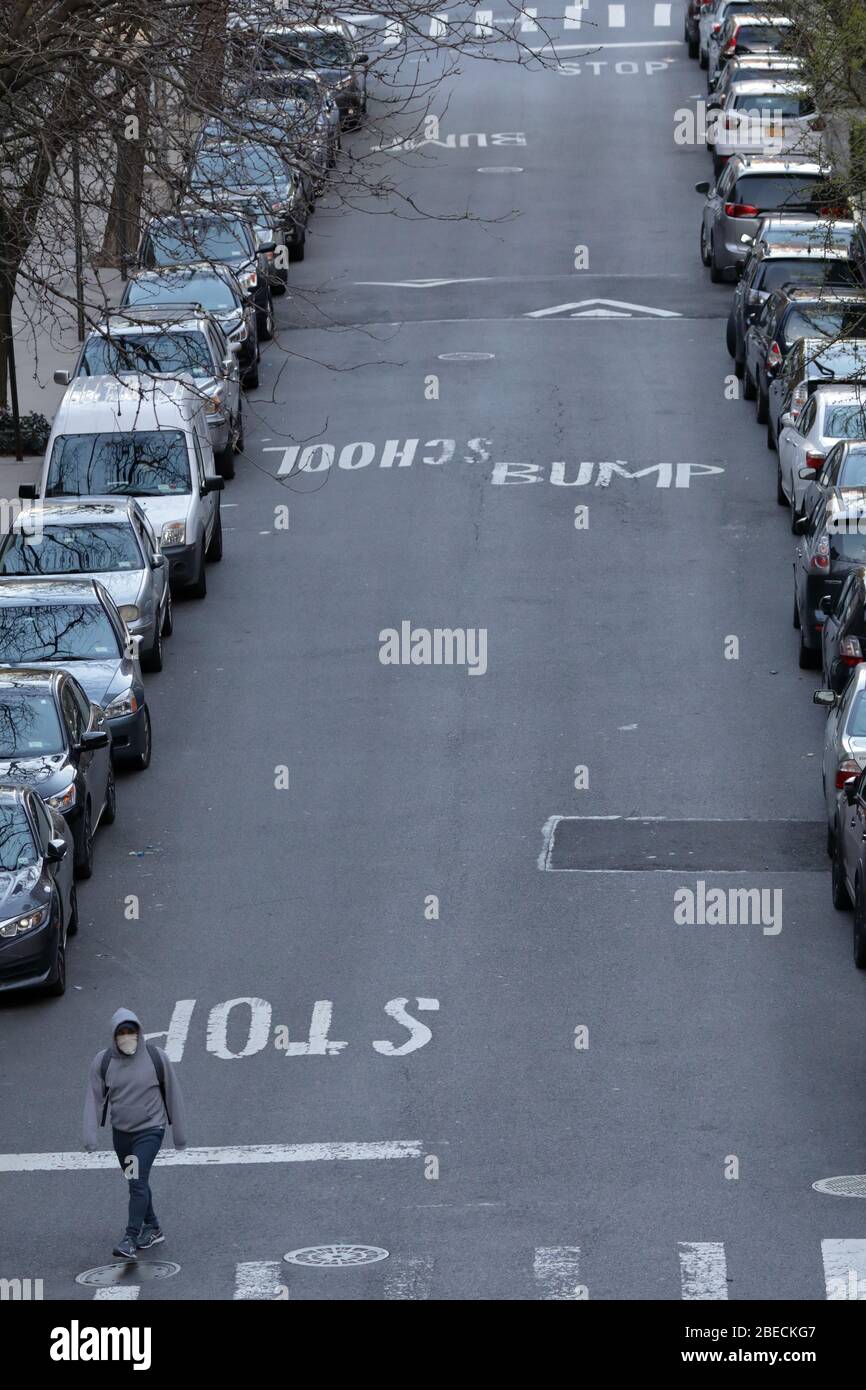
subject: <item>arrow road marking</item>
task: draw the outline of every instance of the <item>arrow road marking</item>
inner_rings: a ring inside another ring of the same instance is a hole
[[[665,318],[682,317],[677,312],[615,300],[596,298],[571,303],[567,303],[527,313],[524,317],[541,318],[578,311],[569,313],[571,317],[631,317],[634,313],[654,317]]]

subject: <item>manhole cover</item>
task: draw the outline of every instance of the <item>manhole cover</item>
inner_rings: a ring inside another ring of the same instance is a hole
[[[813,1189],[824,1194],[851,1197],[866,1198],[866,1174],[839,1176],[823,1179],[813,1183]]]
[[[476,171],[485,174],[514,174],[523,172],[522,166],[487,166],[485,167],[479,167]]]
[[[379,1247],[351,1244],[331,1244],[315,1247],[308,1247],[288,1252],[284,1257],[284,1261],[297,1265],[319,1267],[344,1267],[371,1264],[389,1258],[389,1251]]]
[[[139,1261],[121,1262],[88,1270],[76,1276],[76,1283],[89,1287],[114,1285],[123,1283],[136,1284],[150,1280],[170,1278],[179,1272],[180,1266],[176,1263],[165,1261]]]
[[[451,352],[447,353],[438,354],[438,360],[463,362],[464,361],[476,361],[493,359],[495,354],[487,352]]]

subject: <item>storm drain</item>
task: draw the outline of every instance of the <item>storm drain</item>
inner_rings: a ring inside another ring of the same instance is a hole
[[[177,1274],[180,1268],[179,1264],[166,1261],[150,1261],[138,1260],[117,1263],[88,1270],[76,1276],[76,1283],[89,1287],[101,1287],[126,1283],[138,1284],[145,1281],[170,1278]]]
[[[866,1174],[857,1174],[832,1177],[817,1181],[812,1185],[814,1190],[824,1194],[851,1197],[866,1198]]]
[[[675,871],[680,872],[825,872],[829,863],[825,854],[826,824],[808,821],[706,820],[677,820],[660,817],[561,817],[553,817],[545,824],[539,868],[549,871],[617,872]]]
[[[353,1244],[331,1244],[314,1247],[301,1248],[287,1253],[283,1257],[285,1261],[291,1264],[309,1267],[353,1267],[377,1263],[389,1257],[389,1252],[381,1247]]]

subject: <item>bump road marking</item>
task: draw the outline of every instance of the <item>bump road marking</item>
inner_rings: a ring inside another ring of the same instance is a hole
[[[387,1160],[422,1157],[422,1141],[392,1140],[388,1141],[339,1142],[209,1147],[162,1150],[155,1161],[158,1166],[205,1166]],[[117,1168],[117,1158],[114,1152],[103,1151],[89,1153],[72,1151],[68,1152],[16,1153],[0,1154],[0,1172],[63,1171],[89,1171]]]
[[[827,863],[824,845],[826,828],[822,823],[796,820],[676,819],[659,816],[606,816],[592,817],[552,816],[542,828],[542,850],[537,862],[540,869],[551,872],[615,873],[655,872],[702,873],[825,872]]]

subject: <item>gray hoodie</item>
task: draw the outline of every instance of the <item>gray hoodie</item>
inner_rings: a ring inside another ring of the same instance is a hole
[[[112,1041],[110,1047],[97,1053],[91,1064],[84,1106],[83,1136],[85,1150],[90,1151],[98,1147],[99,1129],[105,1096],[101,1074],[101,1062],[107,1051],[110,1057],[105,1082],[109,1092],[108,1121],[112,1128],[131,1133],[166,1126],[167,1119],[155,1067],[149,1055],[139,1019],[130,1009],[120,1008],[112,1016]],[[166,1098],[171,1117],[175,1149],[186,1147],[186,1126],[183,1100],[173,1066],[163,1050],[158,1049],[164,1064]],[[134,1055],[126,1055],[118,1049],[116,1039],[117,1030],[124,1022],[137,1028],[139,1040]]]

